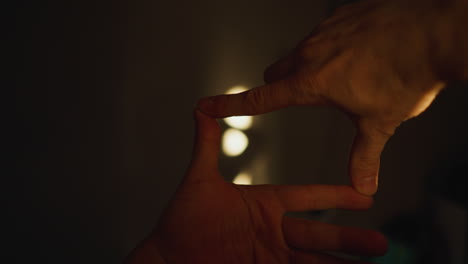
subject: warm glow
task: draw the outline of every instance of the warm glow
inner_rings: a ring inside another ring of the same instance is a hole
[[[232,117],[228,117],[223,120],[230,126],[237,129],[245,130],[250,128],[252,124],[253,120],[253,117],[249,116],[236,116]],[[226,91],[226,94],[235,94],[243,92],[248,90],[247,87],[243,86],[235,86]]]
[[[228,156],[237,156],[243,153],[247,147],[249,142],[247,136],[242,132],[238,130],[234,129],[231,128],[226,130],[223,135],[222,142],[222,148],[224,153]]]
[[[445,87],[445,83],[439,82],[434,85],[431,90],[430,90],[424,94],[416,105],[412,112],[410,113],[410,117],[414,117],[419,115],[421,113],[427,109],[434,100],[441,90]]]
[[[243,92],[248,90],[247,87],[243,86],[235,86],[226,91],[226,94],[235,94]]]
[[[252,125],[253,117],[249,116],[232,116],[234,117],[229,117],[224,119],[225,122],[231,127],[243,130],[249,129]]]
[[[250,174],[246,173],[240,173],[234,178],[233,183],[241,185],[251,185],[252,183],[252,176]]]

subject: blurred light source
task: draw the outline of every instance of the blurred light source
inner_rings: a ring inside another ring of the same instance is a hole
[[[243,86],[239,86],[241,85],[232,87],[226,91],[226,94],[235,94],[243,92],[248,90],[247,87]]]
[[[234,117],[229,117],[224,119],[225,123],[234,128],[240,129],[243,130],[249,129],[252,126],[253,118],[252,116],[232,116]]]
[[[252,183],[252,176],[250,174],[246,173],[240,173],[234,178],[233,183],[241,185],[251,185]]]
[[[251,126],[253,121],[253,117],[249,116],[235,116],[233,117],[229,117],[224,119],[225,123],[234,128],[244,130],[249,129]],[[235,94],[243,92],[248,90],[247,87],[238,85],[240,86],[235,86],[226,91],[226,94]]]
[[[249,142],[247,136],[242,132],[236,129],[234,129],[230,128],[225,131],[223,135],[222,142],[222,148],[225,155],[230,156],[237,156],[243,153],[247,147]]]

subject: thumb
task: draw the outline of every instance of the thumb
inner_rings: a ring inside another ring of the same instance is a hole
[[[363,120],[358,123],[358,131],[353,143],[349,164],[349,173],[351,178],[352,184],[356,190],[365,195],[373,195],[377,191],[378,183],[378,178],[380,163],[380,157],[385,145],[393,133],[396,126],[391,127],[384,130],[375,123],[368,120]]]
[[[196,110],[194,114],[196,122],[196,132],[195,141],[190,168],[189,172],[187,176],[193,180],[199,180],[217,176],[218,166],[218,158],[220,146],[220,140],[221,130],[219,125],[216,120]]]

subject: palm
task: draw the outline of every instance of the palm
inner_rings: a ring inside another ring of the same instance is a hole
[[[291,211],[318,210],[338,207],[352,209],[365,209],[371,205],[372,199],[359,194],[349,187],[316,185],[300,186],[276,186],[270,185],[248,186],[235,185],[224,181],[214,165],[217,161],[218,140],[219,128],[214,120],[199,114],[199,127],[198,146],[190,169],[170,205],[164,214],[153,236],[157,242],[162,255],[168,263],[307,263],[311,261],[321,261],[325,263],[347,263],[333,257],[310,251],[339,251],[351,253],[372,255],[385,253],[386,241],[378,232],[340,227],[322,223],[285,217],[284,212]]]
[[[164,243],[175,244],[178,251],[182,246],[190,249],[190,263],[228,263],[224,258],[229,255],[231,263],[254,263],[254,256],[264,259],[267,255],[270,259],[264,263],[287,263],[283,261],[287,255],[287,247],[281,237],[280,231],[281,227],[280,210],[271,197],[250,197],[256,192],[249,192],[249,188],[238,186],[219,180],[219,181],[196,184],[187,184],[182,187],[172,205],[161,222],[160,236],[165,238]],[[270,204],[274,206],[263,208],[263,214],[259,214],[260,205]],[[174,229],[182,234],[191,233],[191,236],[174,236]],[[177,260],[181,263],[189,263],[181,258]],[[272,249],[269,244],[277,245]],[[254,200],[260,203],[254,205]]]

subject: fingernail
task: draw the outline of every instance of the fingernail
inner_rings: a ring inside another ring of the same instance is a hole
[[[370,196],[375,194],[377,190],[377,178],[375,177],[369,177],[361,179],[360,179],[356,187],[357,191],[361,193],[361,194],[368,195]]]

